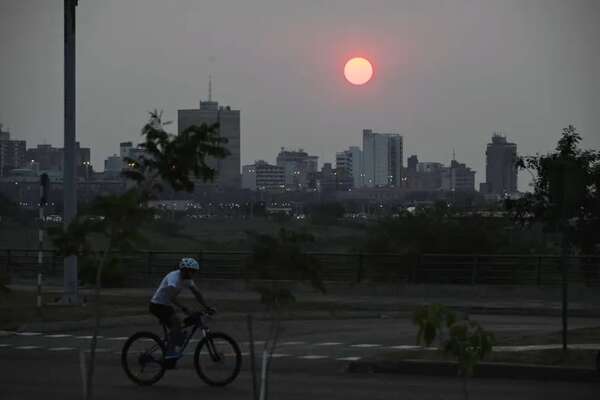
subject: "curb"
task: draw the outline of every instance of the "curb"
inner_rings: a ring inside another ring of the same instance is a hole
[[[474,377],[485,378],[540,380],[557,380],[575,382],[600,382],[600,372],[591,369],[533,365],[526,364],[492,363],[480,363],[475,370]],[[401,361],[353,361],[348,364],[345,372],[354,373],[375,373],[441,376],[457,376],[457,363],[445,361],[411,360]]]

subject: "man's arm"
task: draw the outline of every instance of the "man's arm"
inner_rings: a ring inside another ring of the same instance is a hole
[[[207,309],[211,309],[211,307],[207,305],[202,295],[195,285],[191,284],[193,285],[190,285],[190,289],[194,295],[196,299],[203,307]]]
[[[189,314],[189,310],[183,305],[175,299],[172,299],[172,303],[176,306],[186,314]]]

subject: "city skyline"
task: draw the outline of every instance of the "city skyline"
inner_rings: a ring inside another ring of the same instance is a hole
[[[98,171],[120,141],[141,142],[139,133],[150,109],[163,108],[167,119],[176,121],[176,110],[189,107],[208,96],[208,74],[214,74],[214,98],[244,112],[241,136],[241,165],[263,158],[271,162],[279,147],[304,148],[323,162],[335,162],[335,153],[361,143],[360,130],[368,128],[378,131],[396,130],[405,138],[405,155],[418,154],[421,160],[449,163],[456,148],[457,158],[477,171],[477,184],[485,181],[485,158],[481,152],[493,131],[501,132],[519,144],[519,154],[543,153],[552,150],[562,128],[572,123],[582,132],[584,147],[600,148],[599,117],[596,112],[600,82],[594,77],[600,66],[597,19],[600,14],[600,4],[591,1],[557,2],[533,1],[479,2],[476,6],[461,0],[450,2],[380,2],[389,11],[383,16],[365,5],[333,2],[328,6],[267,1],[268,7],[222,2],[203,5],[182,0],[169,7],[164,2],[131,0],[81,3],[78,9],[78,142],[93,149],[92,162]],[[0,117],[15,138],[62,147],[62,9],[60,1],[0,2],[0,36],[5,59],[0,84]],[[362,54],[373,60],[375,75],[371,82],[358,88],[349,86],[341,73],[346,58]],[[519,176],[519,190],[527,189],[528,175]],[[254,17],[274,22],[270,24],[253,24]],[[225,26],[214,26],[215,20],[226,20]],[[169,26],[158,32],[151,27]]]

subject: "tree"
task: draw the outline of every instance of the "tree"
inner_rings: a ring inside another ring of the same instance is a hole
[[[598,252],[599,240],[597,234],[600,229],[600,152],[580,149],[581,136],[571,124],[564,129],[554,152],[549,154],[523,157],[518,162],[518,167],[529,171],[534,178],[533,187],[535,191],[516,201],[507,201],[507,208],[513,212],[515,218],[523,224],[542,223],[546,232],[557,234],[561,239],[561,261],[563,296],[563,350],[567,350],[567,300],[568,286],[567,275],[568,269],[567,258],[574,248],[584,253]]]
[[[281,228],[276,236],[248,232],[252,242],[252,254],[246,264],[246,274],[249,279],[256,279],[259,283],[254,287],[261,297],[261,302],[265,305],[270,321],[269,333],[263,348],[261,382],[260,386],[261,400],[265,400],[268,396],[268,380],[272,356],[275,350],[282,331],[282,314],[287,307],[294,303],[296,299],[290,288],[290,281],[309,283],[312,287],[324,293],[326,289],[320,275],[321,265],[315,257],[306,253],[306,246],[314,241],[314,237],[306,233],[293,231]],[[251,360],[253,372],[255,360]],[[254,346],[251,342],[252,354]]]
[[[145,141],[141,146],[145,151],[145,155],[135,160],[127,159],[129,167],[123,174],[134,181],[135,185],[123,194],[97,197],[87,208],[81,210],[70,224],[63,230],[55,230],[53,234],[55,246],[63,256],[76,255],[92,258],[96,263],[95,296],[95,321],[94,332],[90,347],[90,359],[86,374],[86,396],[89,400],[93,395],[93,383],[97,338],[100,327],[101,295],[103,270],[114,250],[127,251],[135,248],[144,239],[139,231],[141,224],[152,217],[152,211],[148,206],[148,201],[156,197],[167,185],[175,191],[192,191],[194,187],[194,179],[213,180],[217,172],[206,164],[208,157],[225,158],[229,152],[222,146],[227,140],[219,136],[217,125],[191,126],[178,135],[168,134],[164,128],[169,122],[162,123],[162,113],[151,112],[149,121],[142,130]],[[93,248],[91,237],[99,240],[101,248]]]
[[[458,369],[458,375],[463,377],[463,393],[465,400],[469,399],[469,379],[473,376],[475,367],[491,352],[495,341],[493,334],[483,329],[480,324],[475,321],[470,320],[466,317],[462,319],[458,318],[454,312],[442,305],[434,304],[418,307],[413,314],[413,323],[419,327],[417,335],[417,345],[425,344],[428,348],[437,340],[443,352],[450,355],[457,361]]]

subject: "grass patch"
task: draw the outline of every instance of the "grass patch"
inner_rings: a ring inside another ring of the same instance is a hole
[[[504,345],[508,346],[515,345],[519,346],[528,345],[538,345],[562,343],[562,333],[558,331],[542,335],[515,335],[499,337],[497,335],[498,345]],[[568,331],[568,343],[600,343],[600,326],[596,327],[590,327],[573,329]]]
[[[546,350],[534,350],[518,352],[500,351],[494,351],[482,362],[524,364],[550,366],[559,366],[585,368],[595,368],[595,363],[597,351],[591,350],[571,349],[564,355],[561,349],[548,349]],[[449,361],[454,361],[451,357],[438,350],[401,350],[380,354],[369,361],[382,362],[396,362],[406,360]]]

